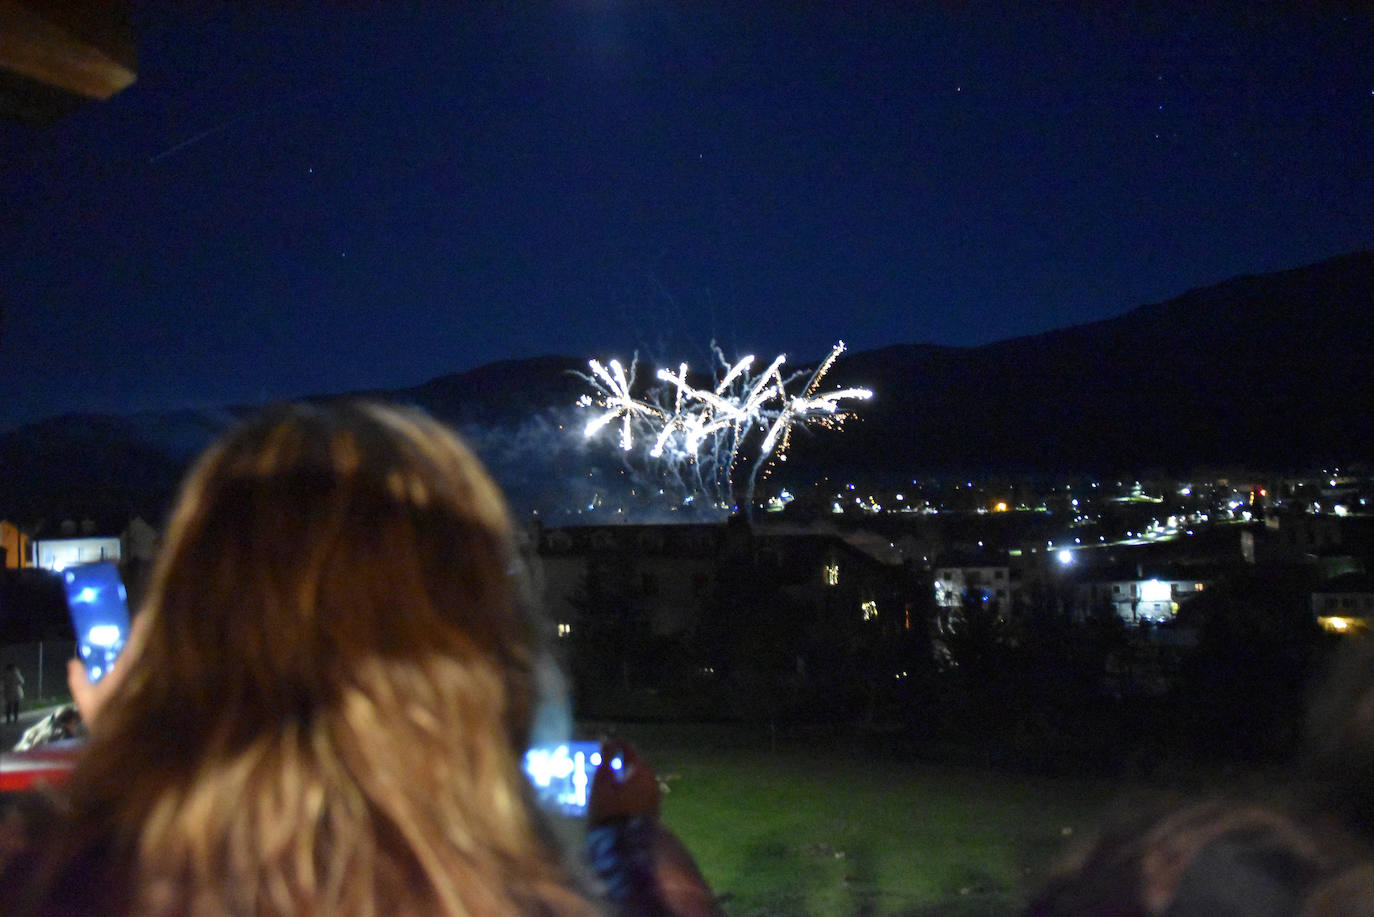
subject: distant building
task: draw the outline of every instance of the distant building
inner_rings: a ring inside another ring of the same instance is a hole
[[[19,569],[29,565],[31,557],[29,539],[28,535],[8,520],[0,520],[0,552],[3,556],[4,562],[3,566],[7,569]]]
[[[93,535],[65,538],[37,539],[32,542],[32,567],[58,572],[72,565],[107,561],[118,562],[121,558],[121,541],[118,535]]]
[[[1313,614],[1321,627],[1331,633],[1355,635],[1364,635],[1374,620],[1374,578],[1365,573],[1346,573],[1335,578],[1314,589],[1311,596]]]
[[[136,563],[150,566],[160,548],[160,534],[140,516],[134,516],[121,534],[121,559],[126,563]]]
[[[585,607],[591,581],[615,581],[607,587],[628,595],[637,607],[634,611],[639,624],[658,636],[673,635],[689,628],[713,593],[715,561],[724,529],[720,525],[610,525],[536,529],[535,537],[546,609],[554,620],[559,638],[569,638],[593,610]]]
[[[50,571],[59,571],[71,565],[98,562],[115,562],[126,568],[133,567],[139,572],[150,567],[159,547],[159,534],[138,515],[131,519],[123,518],[96,521],[89,518],[64,520],[46,531],[39,531],[28,542],[27,565]]]
[[[1009,563],[993,563],[987,558],[971,558],[955,559],[949,558],[934,569],[934,590],[937,609],[936,628],[943,631],[959,614],[966,602],[976,602],[991,606],[996,613],[1005,614],[1011,609],[1015,596],[1016,585],[1013,570]]]
[[[903,627],[909,626],[902,567],[882,563],[833,533],[750,532],[745,528],[718,524],[650,525],[621,525],[536,528],[535,537],[545,602],[560,637],[571,637],[583,621],[600,610],[587,606],[599,594],[613,594],[632,607],[633,624],[663,638],[689,632],[718,598],[719,573],[725,561],[747,561],[758,569],[781,572],[795,601],[822,606],[838,593],[853,599],[849,613],[864,621],[882,617]]]
[[[1290,559],[1311,559],[1330,554],[1343,553],[1367,557],[1374,553],[1374,516],[1366,515],[1339,516],[1304,512],[1288,512],[1267,517],[1266,524],[1281,554]]]
[[[1129,625],[1162,624],[1173,620],[1178,613],[1180,603],[1203,592],[1207,587],[1210,577],[1193,569],[1166,569],[1148,570],[1140,565],[1086,571],[1073,585],[1072,606],[1077,617],[1110,612]]]

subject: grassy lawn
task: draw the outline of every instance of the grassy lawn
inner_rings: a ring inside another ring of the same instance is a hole
[[[1052,864],[1123,804],[1121,787],[1104,781],[1023,777],[967,768],[906,762],[887,754],[868,755],[846,747],[843,740],[767,742],[730,729],[646,726],[625,728],[622,732],[639,746],[671,791],[664,798],[664,820],[687,844],[730,915],[970,915],[1013,914]]]

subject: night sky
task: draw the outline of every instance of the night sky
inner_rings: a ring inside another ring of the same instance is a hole
[[[137,14],[138,82],[44,130],[0,123],[0,427],[59,413],[235,403],[376,387],[401,387],[500,360],[547,354],[704,361],[713,338],[731,355],[788,353],[792,363],[819,358],[840,338],[857,351],[905,342],[976,345],[1107,317],[1233,276],[1296,267],[1374,243],[1374,17],[1364,12],[1198,12],[1193,4],[900,4],[818,4],[825,9],[592,1],[548,4],[361,4],[290,12],[281,4],[143,4]]]

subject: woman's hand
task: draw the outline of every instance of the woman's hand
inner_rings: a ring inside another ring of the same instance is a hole
[[[608,886],[608,894],[621,914],[660,914],[666,917],[720,917],[720,910],[709,887],[688,850],[657,818],[662,797],[657,776],[628,743],[617,740],[602,742],[602,763],[593,776],[588,809],[590,826],[589,839],[601,835],[593,847],[601,856],[593,858],[593,866]],[[622,765],[617,769],[612,765],[618,756]]]
[[[97,728],[96,721],[109,698],[123,681],[129,670],[136,662],[146,626],[142,623],[146,615],[137,615],[133,620],[124,650],[102,679],[95,683],[91,682],[83,662],[78,658],[68,659],[67,670],[69,691],[87,729],[92,732]]]
[[[588,810],[589,822],[594,825],[620,818],[645,815],[658,816],[661,799],[656,774],[638,755],[632,746],[623,741],[612,739],[603,741],[601,751],[602,761],[593,776],[589,797]],[[617,758],[622,763],[618,770],[611,765]]]
[[[70,693],[88,729],[92,729],[101,711],[119,679],[116,673],[123,670],[125,666],[115,666],[97,683],[91,683],[84,664],[80,658],[72,658],[67,661],[67,677]]]

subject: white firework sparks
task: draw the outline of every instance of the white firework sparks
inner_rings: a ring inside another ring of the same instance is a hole
[[[780,458],[784,459],[791,429],[798,423],[804,423],[813,418],[823,418],[833,421],[841,416],[839,402],[846,399],[867,400],[873,396],[871,390],[861,388],[841,389],[818,396],[814,394],[816,387],[845,348],[842,341],[837,343],[830,353],[811,376],[800,396],[785,399],[784,406],[778,413],[760,447],[760,459],[766,458],[777,447]]]
[[[761,442],[749,475],[747,505],[752,503],[752,491],[757,477],[774,457],[784,460],[793,428],[811,423],[836,424],[848,414],[844,402],[870,399],[873,392],[859,387],[816,394],[817,386],[845,348],[841,341],[809,376],[798,395],[788,395],[787,388],[804,374],[783,375],[787,355],[779,354],[762,373],[750,374],[755,359],[752,354],[730,364],[715,345],[711,345],[720,364],[718,381],[707,389],[690,383],[687,363],[681,363],[676,371],[659,370],[655,377],[667,386],[646,393],[644,401],[633,395],[635,362],[627,375],[619,361],[611,360],[606,367],[594,359],[588,363],[593,375],[583,377],[596,388],[596,398],[584,395],[577,403],[588,408],[598,403],[604,410],[585,425],[584,434],[590,438],[617,419],[621,421],[620,447],[629,453],[637,437],[650,444],[646,455],[662,477],[673,482],[687,504],[707,494],[716,506],[728,506],[733,492],[733,475],[746,439],[757,429]]]
[[[584,435],[590,438],[618,417],[623,420],[620,444],[623,451],[630,451],[633,445],[632,422],[635,417],[661,417],[661,412],[651,405],[639,401],[631,395],[634,372],[633,362],[628,379],[621,364],[616,360],[609,361],[609,370],[594,358],[588,363],[597,380],[607,411],[588,422],[584,430]]]

